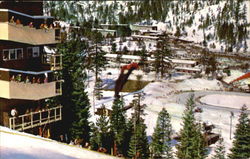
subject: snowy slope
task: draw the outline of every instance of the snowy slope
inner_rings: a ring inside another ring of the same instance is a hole
[[[221,1],[217,4],[211,3],[211,5],[209,1],[199,1],[197,10],[195,7],[195,1],[190,1],[188,5],[187,2],[183,2],[173,1],[168,9],[166,18],[164,21],[154,20],[151,16],[150,19],[145,19],[141,21],[133,22],[134,23],[151,23],[158,26],[160,30],[165,30],[174,34],[176,33],[177,27],[179,27],[181,36],[179,38],[201,44],[204,40],[204,35],[210,37],[210,39],[207,39],[207,47],[212,50],[217,51],[225,51],[226,45],[224,40],[219,41],[216,29],[216,24],[218,21],[217,16],[222,10],[225,5],[226,1]],[[49,8],[54,8],[57,16],[62,17],[62,20],[66,20],[71,23],[81,22],[85,20],[93,19],[98,19],[102,23],[119,23],[119,19],[121,14],[127,16],[129,12],[136,13],[140,7],[140,2],[136,1],[132,2],[132,1],[85,1],[78,2],[70,1],[58,1],[56,2],[46,2],[45,9],[45,13],[49,14]],[[247,46],[245,46],[244,40],[236,45],[240,46],[239,52],[244,52],[244,46],[247,47],[246,51],[249,55],[250,49],[250,26],[247,27],[248,33],[248,37],[246,38],[246,42]],[[246,24],[250,24],[250,2],[245,0],[241,7],[242,10],[245,4],[246,7]],[[206,21],[207,17],[210,19],[210,24],[203,30],[200,26]],[[233,22],[235,26],[236,26],[234,17],[230,17],[230,22]],[[235,44],[233,51],[237,51]],[[62,8],[64,8],[67,10],[62,12]]]
[[[115,159],[116,157],[109,156],[98,152],[96,152],[86,149],[81,148],[76,146],[72,146],[41,137],[15,131],[8,129],[10,128],[2,127],[1,125],[0,130],[0,158],[3,159],[78,159],[76,158],[83,159]]]

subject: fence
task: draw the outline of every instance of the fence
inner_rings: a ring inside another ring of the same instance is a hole
[[[27,114],[16,116],[18,117],[13,117],[9,118],[9,127],[12,129],[20,131],[40,126],[54,122],[62,120],[62,106],[58,106],[56,107],[47,109],[36,112],[31,112]]]

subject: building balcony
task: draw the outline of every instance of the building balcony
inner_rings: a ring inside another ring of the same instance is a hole
[[[0,31],[1,29],[0,36],[0,40],[4,40],[17,42],[35,45],[43,45],[59,43],[60,41],[60,29],[54,28],[40,29],[32,28],[28,26],[23,26],[22,24],[18,24],[6,22],[0,22]]]
[[[17,99],[34,100],[38,100],[52,97],[57,96],[62,94],[62,80],[59,80],[57,76],[54,72],[50,71],[36,72],[28,71],[24,71],[9,69],[0,68],[0,89],[1,87],[0,96],[1,98],[10,99]]]
[[[44,54],[43,57],[43,62],[41,62],[45,65],[49,65],[51,70],[54,71],[63,69],[62,68],[62,55],[60,54]]]
[[[57,107],[41,110],[37,112],[32,112],[14,117],[9,118],[9,126],[10,128],[15,130],[22,131],[36,127],[52,123],[62,120],[62,106],[57,106]]]

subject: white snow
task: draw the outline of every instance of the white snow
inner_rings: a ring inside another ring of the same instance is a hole
[[[188,79],[181,82],[177,85],[176,89],[180,91],[195,90],[221,90],[223,88],[220,82],[216,80],[212,80],[198,79]]]
[[[115,159],[116,157],[111,156],[101,153],[82,148],[75,146],[69,145],[52,140],[38,136],[35,136],[30,134],[18,132],[5,127],[0,126],[0,158],[3,159],[59,159],[104,159],[102,158],[109,159]]]
[[[155,81],[150,83],[144,87],[143,92],[146,94],[140,104],[146,104],[144,120],[147,127],[146,132],[149,137],[154,133],[154,129],[158,115],[162,108],[166,108],[169,113],[171,117],[171,121],[174,132],[173,135],[177,135],[182,126],[182,115],[185,108],[184,104],[179,101],[182,100],[177,98],[178,94],[191,91],[200,92],[211,90],[220,92],[221,95],[224,95],[222,90],[223,88],[221,83],[217,80],[209,80],[200,78],[192,79],[190,75],[173,75],[171,79],[169,80],[164,79],[160,80],[156,79],[154,71],[144,75],[141,70],[134,70],[129,79],[135,80],[137,74],[143,75],[142,80],[149,81]],[[232,144],[232,140],[229,136],[230,120],[230,111],[203,108],[203,112],[196,115],[197,119],[203,122],[208,122],[213,124],[217,127],[213,131],[221,134],[225,141],[226,148],[227,154]],[[114,92],[110,91],[103,91],[104,99],[100,100],[96,100],[93,96],[94,77],[93,75],[90,79],[89,87],[88,88],[89,98],[92,105],[98,104],[98,106],[91,108],[91,115],[92,113],[91,121],[95,122],[98,117],[97,115],[94,115],[94,109],[101,106],[102,102],[107,108],[111,109]],[[100,76],[103,80],[105,84],[109,84],[114,83],[118,76],[121,70],[114,68],[107,68]],[[235,130],[235,126],[237,123],[239,113],[235,112],[232,122],[232,138]],[[235,102],[236,104],[237,99],[249,104],[248,99],[250,98],[248,94],[246,96],[238,98],[240,96],[235,96]],[[228,95],[225,99],[224,96],[218,96],[216,99],[222,98],[220,99],[220,103],[227,103],[224,99],[226,100],[231,97],[234,97],[233,95]],[[124,98],[126,107],[133,99],[133,95],[129,95]],[[231,105],[224,104],[219,106],[227,107],[239,108],[242,106],[240,102],[238,103],[237,107],[232,102]],[[131,117],[131,113],[135,110],[130,109],[126,111],[127,118]],[[213,153],[213,147],[216,145],[211,145],[210,147],[212,151],[208,158],[210,158]],[[112,75],[107,75],[108,72],[112,72]],[[124,95],[128,93],[122,92],[120,93]],[[92,76],[92,73],[88,74]],[[204,97],[210,97],[208,95]],[[215,106],[217,103],[214,103]]]
[[[249,111],[250,109],[250,97],[248,96],[230,95],[213,94],[211,95],[207,95],[201,98],[200,101],[203,103],[210,105],[226,107],[234,108],[239,109],[244,105],[246,105]]]

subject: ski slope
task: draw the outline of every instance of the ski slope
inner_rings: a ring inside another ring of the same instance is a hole
[[[75,146],[62,143],[49,139],[25,133],[15,131],[5,127],[0,126],[0,158],[3,159],[115,159],[116,157],[111,156],[101,153],[82,148]]]

